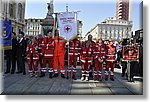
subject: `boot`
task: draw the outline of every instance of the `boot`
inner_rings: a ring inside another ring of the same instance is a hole
[[[76,77],[75,73],[74,75],[73,73],[72,79],[77,80]]]
[[[32,78],[34,76],[33,73],[30,73],[30,78]]]
[[[70,75],[71,75],[69,71],[67,71],[67,77],[65,78],[69,79]]]
[[[81,81],[85,80],[85,77],[83,75],[81,78]]]
[[[61,72],[61,77],[64,78],[65,78],[65,74],[62,74]]]
[[[53,77],[58,77],[60,75],[57,73],[55,73]]]
[[[114,78],[110,78],[110,80],[114,81]]]
[[[34,74],[36,79],[38,76],[38,72],[34,72],[36,73]]]
[[[89,81],[89,77],[86,76],[85,80],[88,81]]]
[[[100,81],[102,81],[102,76],[100,74],[98,77],[99,82]]]
[[[97,79],[97,75],[94,75],[94,81],[98,80]]]
[[[45,73],[43,72],[40,73],[42,74],[38,77],[44,77],[45,75]]]
[[[49,78],[53,78],[53,75],[52,77],[53,73],[51,71],[49,74]]]

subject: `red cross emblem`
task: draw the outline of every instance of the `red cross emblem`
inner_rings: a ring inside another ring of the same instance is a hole
[[[68,32],[66,33],[71,32],[72,29],[71,26],[67,25],[64,27],[65,32]]]

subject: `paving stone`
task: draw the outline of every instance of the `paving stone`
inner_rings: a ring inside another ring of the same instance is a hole
[[[91,88],[92,92],[92,94],[97,95],[112,95],[112,93],[110,89],[111,88],[101,87],[94,87],[96,88]]]
[[[69,80],[61,78],[56,78],[56,79],[53,84],[48,93],[49,94],[59,95],[57,94],[65,95],[70,94],[71,87],[72,81],[73,80]]]
[[[113,94],[118,95],[133,95],[133,93],[129,90],[126,88],[116,88],[112,87],[114,88],[110,88]]]

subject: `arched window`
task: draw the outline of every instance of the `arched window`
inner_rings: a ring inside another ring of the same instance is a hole
[[[18,15],[20,21],[22,18],[22,4],[20,2],[18,5]]]
[[[9,6],[9,11],[10,17],[13,17],[13,4],[10,3]]]

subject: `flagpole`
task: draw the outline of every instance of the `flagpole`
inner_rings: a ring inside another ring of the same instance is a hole
[[[67,51],[68,49],[67,53],[68,51],[68,64],[67,73],[68,71],[67,75],[70,76],[68,75],[69,73],[69,41],[67,39],[68,45]],[[66,4],[66,11],[68,15],[68,4]],[[72,79],[72,67],[71,70],[71,76],[70,74],[71,77],[71,81]]]

